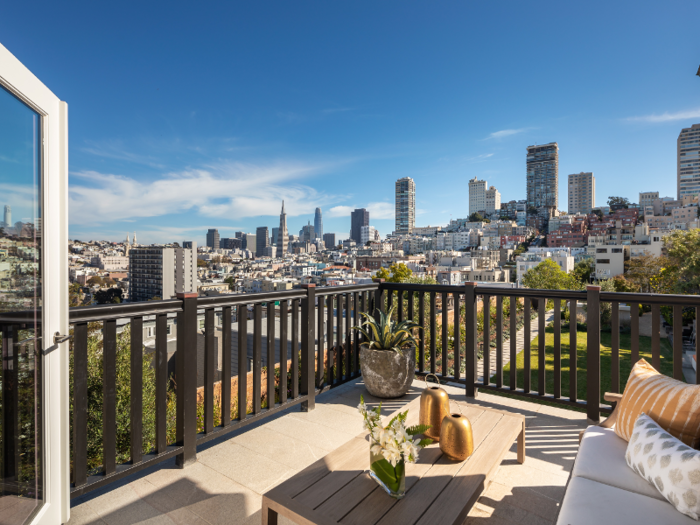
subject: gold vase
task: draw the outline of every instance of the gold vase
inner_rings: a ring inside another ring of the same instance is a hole
[[[420,402],[419,423],[422,425],[430,425],[430,429],[425,432],[424,436],[440,442],[441,424],[445,416],[449,415],[449,400],[447,392],[438,386],[428,386],[423,391],[421,395]],[[427,378],[432,375],[437,380],[439,386],[439,380],[435,374],[428,374],[425,379],[427,385]]]
[[[441,451],[450,458],[455,460],[462,461],[472,454],[474,448],[472,427],[469,419],[461,414],[448,414],[443,420],[441,425],[440,446]]]

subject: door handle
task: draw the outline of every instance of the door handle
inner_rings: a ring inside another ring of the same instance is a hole
[[[58,332],[55,332],[53,340],[55,345],[60,344],[65,342],[68,341],[73,338],[73,335],[62,335]]]

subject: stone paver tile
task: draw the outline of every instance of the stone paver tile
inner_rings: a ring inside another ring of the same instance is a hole
[[[113,489],[99,495],[82,503],[81,505],[86,505],[96,513],[103,520],[105,516],[136,503],[140,501],[140,497],[133,487],[131,483],[122,486],[118,486]]]
[[[202,452],[198,454],[198,462],[203,464],[238,483],[247,487],[256,492],[261,494],[294,474],[294,470],[262,454],[253,451],[236,443],[230,442],[224,442]],[[282,441],[278,446],[283,449],[286,443]]]
[[[105,525],[105,523],[93,509],[85,502],[71,508],[70,513],[70,518],[66,525]]]
[[[324,405],[317,405],[314,410],[307,412],[294,412],[290,414],[291,417],[306,420],[351,434],[355,435],[363,430],[363,418],[357,411],[352,415],[330,408]]]
[[[262,426],[235,437],[231,441],[297,471],[300,471],[315,461],[325,456],[328,452],[324,449],[312,445]]]
[[[243,524],[254,514],[261,509],[261,495],[200,462],[198,462],[183,469],[160,469],[148,475],[145,479],[166,491],[168,495],[182,506],[212,525],[224,524],[235,525]]]
[[[529,514],[534,514],[543,519],[550,521],[555,521],[558,515],[560,503],[552,499],[541,495],[526,487],[510,487],[493,481],[479,499],[479,503],[487,507],[495,508],[504,503],[524,510]]]
[[[138,479],[131,483],[136,493],[148,504],[171,519],[173,523],[186,525],[192,523],[196,523],[200,518],[187,509],[182,507],[181,503],[171,497],[167,488],[158,488],[147,480],[143,479]]]
[[[267,427],[277,432],[323,449],[330,452],[355,436],[351,434],[309,421],[305,421],[291,416],[290,414],[267,423]]]
[[[528,487],[534,491],[542,495],[559,502],[563,499],[565,489],[568,479],[568,474],[557,474],[529,466],[526,459],[525,464],[502,464],[494,477],[493,481],[511,487]]]
[[[472,508],[462,525],[514,525],[514,522],[497,516],[492,516],[492,509],[482,506],[477,502]]]

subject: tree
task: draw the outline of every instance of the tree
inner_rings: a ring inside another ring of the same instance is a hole
[[[484,221],[484,217],[478,212],[473,212],[475,213],[470,214],[468,218],[469,222],[482,222]]]
[[[69,285],[69,306],[72,307],[79,306],[82,302],[82,291],[81,287],[79,283],[73,283]]]
[[[686,230],[676,230],[664,239],[664,248],[667,255],[667,262],[658,278],[670,278],[675,292],[686,294],[700,294],[700,229]]]
[[[383,279],[387,282],[399,283],[407,281],[412,278],[412,271],[403,263],[395,264],[395,263],[390,266],[389,271],[385,268],[381,268],[376,272],[376,277]],[[389,273],[390,270],[391,276]]]
[[[603,214],[602,210],[598,209],[596,209],[591,212],[596,215],[601,222],[603,219]]]
[[[572,272],[572,274],[575,278],[578,281],[582,284],[586,284],[590,283],[590,277],[594,270],[594,263],[592,259],[585,259],[576,264]]]
[[[659,274],[664,266],[664,259],[653,255],[644,255],[632,258],[626,263],[626,274],[627,281],[631,283],[636,289],[643,293],[652,293],[652,279]]]
[[[559,267],[560,266],[549,258],[525,273],[523,277],[523,283],[525,287],[536,289],[563,290],[580,290],[582,287],[581,283],[572,275],[565,272]]]
[[[625,208],[628,208],[630,203],[629,199],[623,197],[615,196],[609,196],[607,202],[608,206],[612,207],[615,206],[621,206]]]
[[[235,286],[235,280],[233,276],[230,276],[226,278],[225,277],[224,282],[228,283],[229,287],[229,290],[233,291]]]
[[[611,279],[614,287],[614,292],[625,292],[629,293],[638,292],[638,288],[632,282],[627,279],[622,275],[617,275]]]
[[[100,276],[97,275],[90,277],[87,282],[87,284],[95,286],[102,286],[103,284],[103,280]]]
[[[110,287],[110,288],[99,290],[94,294],[95,301],[99,304],[109,304],[111,303],[118,304],[122,302],[122,291],[120,288],[116,288]]]
[[[207,267],[207,262],[203,260],[198,258],[197,261],[197,266],[198,268],[203,267]]]

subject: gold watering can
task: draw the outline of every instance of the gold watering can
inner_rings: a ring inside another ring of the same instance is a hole
[[[425,432],[425,436],[432,439],[437,442],[440,441],[441,429],[441,425],[444,418],[450,414],[449,400],[447,392],[438,385],[440,385],[439,378],[434,374],[428,374],[425,378],[426,385],[428,385],[428,377],[433,376],[436,380],[438,386],[426,386],[421,395],[420,402],[419,423],[422,425],[430,425],[430,428]]]

